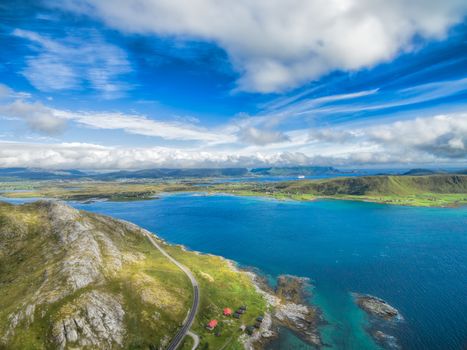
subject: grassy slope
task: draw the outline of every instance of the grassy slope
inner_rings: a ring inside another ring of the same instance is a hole
[[[215,187],[215,191],[231,193],[239,195],[265,195],[280,199],[312,200],[318,198],[328,198],[360,200],[393,204],[425,206],[448,206],[463,205],[467,203],[467,175],[433,175],[431,176],[382,176],[360,177],[319,180],[306,180],[289,182],[273,183],[222,184]]]
[[[34,322],[28,326],[23,323],[5,348],[12,349],[39,349],[54,348],[50,341],[51,324],[60,319],[83,293],[92,289],[103,290],[122,299],[125,310],[125,326],[128,331],[125,340],[125,348],[147,348],[151,344],[157,346],[164,337],[174,335],[185,316],[191,302],[191,286],[185,275],[164,257],[139,233],[127,231],[123,239],[111,234],[115,221],[109,226],[108,222],[99,220],[99,216],[84,213],[102,230],[109,233],[114,243],[123,251],[130,254],[143,254],[144,258],[128,263],[115,275],[109,276],[98,284],[93,284],[53,303],[41,306],[36,309]],[[0,203],[0,338],[6,331],[9,324],[8,316],[17,310],[23,302],[28,302],[41,285],[45,271],[57,286],[62,282],[57,267],[66,251],[51,256],[48,252],[56,245],[43,233],[50,229],[44,212],[36,204],[17,206]],[[263,312],[265,307],[262,297],[256,293],[249,279],[244,274],[233,272],[226,261],[218,257],[203,255],[185,251],[179,247],[167,246],[169,252],[192,269],[201,285],[201,306],[195,329],[202,335],[202,344],[210,343],[211,349],[238,334],[238,324],[228,325],[224,323],[222,337],[214,337],[202,329],[208,319],[215,317],[221,321],[220,310],[224,305],[234,307],[244,302],[252,307],[251,318]],[[146,302],[140,295],[143,288],[155,302]],[[238,343],[233,339],[231,348],[238,348]],[[206,279],[207,274],[213,278]]]

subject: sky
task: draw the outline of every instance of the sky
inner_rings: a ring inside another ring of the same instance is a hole
[[[73,168],[95,170],[135,169],[166,167],[241,167],[319,165],[360,168],[375,167],[467,167],[467,2],[463,0],[169,0],[34,0],[0,0],[0,167]]]

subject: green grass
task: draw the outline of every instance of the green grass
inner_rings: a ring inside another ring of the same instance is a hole
[[[242,324],[253,325],[256,318],[266,312],[266,305],[262,296],[256,292],[249,276],[242,272],[234,271],[227,260],[220,257],[188,252],[176,246],[170,246],[167,250],[172,256],[185,265],[193,272],[200,286],[200,304],[199,315],[195,321],[193,329],[200,337],[200,348],[203,349],[208,343],[210,349],[218,349],[228,341],[228,349],[240,349],[241,347],[237,340],[242,333],[239,328]],[[223,308],[228,307],[234,311],[242,305],[247,305],[248,311],[238,319],[223,316]],[[219,324],[215,331],[209,331],[204,327],[212,319],[218,320]],[[220,337],[214,334],[220,330]]]

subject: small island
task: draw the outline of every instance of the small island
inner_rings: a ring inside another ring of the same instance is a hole
[[[359,307],[371,315],[387,320],[401,319],[401,316],[398,310],[383,300],[379,298],[369,295],[365,295],[353,293]]]

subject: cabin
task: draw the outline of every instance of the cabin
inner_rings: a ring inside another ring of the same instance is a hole
[[[215,328],[216,328],[216,327],[218,323],[218,321],[214,319],[214,320],[209,321],[209,322],[206,326],[207,329],[211,331]]]
[[[232,309],[228,308],[224,308],[223,313],[224,316],[232,316]]]

